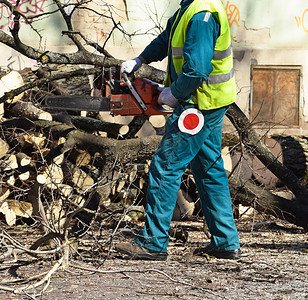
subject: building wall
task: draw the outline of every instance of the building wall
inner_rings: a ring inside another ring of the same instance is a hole
[[[238,92],[237,102],[242,109],[249,115],[249,110],[252,101],[251,70],[252,66],[288,66],[301,67],[299,110],[299,126],[288,127],[274,126],[269,133],[290,134],[302,134],[307,135],[308,131],[308,106],[306,102],[307,96],[308,78],[308,3],[304,0],[295,0],[289,3],[276,0],[247,1],[233,0],[224,2],[229,19],[233,40],[234,56],[235,58],[234,63],[235,67]]]
[[[233,42],[235,69],[238,93],[237,102],[248,116],[252,101],[251,68],[256,65],[279,66],[301,66],[299,110],[300,118],[299,126],[290,128],[278,128],[271,132],[281,132],[293,134],[308,134],[308,105],[306,104],[308,84],[308,0],[283,1],[279,0],[245,0],[223,0],[229,20]],[[102,45],[113,25],[108,18],[102,16],[112,14],[116,22],[120,22],[122,29],[129,33],[134,34],[131,38],[125,37],[121,31],[116,31],[108,41],[107,48],[115,57],[122,59],[127,59],[138,55],[142,50],[160,31],[168,19],[179,6],[179,0],[168,1],[142,0],[107,0],[112,7],[107,7],[104,1],[93,1],[90,6],[92,11],[77,10],[74,19],[74,24],[77,30],[81,30],[86,37]],[[23,41],[35,47],[40,46],[57,51],[74,51],[74,47],[67,38],[61,35],[61,30],[65,25],[59,16],[45,18],[33,24],[41,31],[44,38],[40,40],[39,36],[32,33],[28,24],[22,24],[21,28]],[[19,69],[36,63],[3,46],[0,46],[1,55],[0,60],[0,66],[9,66],[14,69]],[[19,8],[22,12],[33,15],[55,9],[50,0],[40,0],[33,1],[21,0]],[[0,3],[0,29],[8,32],[11,23],[10,12],[4,9]],[[165,69],[166,61],[152,65]],[[99,17],[95,12],[101,13]]]

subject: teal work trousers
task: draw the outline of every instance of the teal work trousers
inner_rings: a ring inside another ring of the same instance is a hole
[[[238,233],[234,222],[227,175],[224,169],[221,153],[221,142],[223,117],[227,111],[227,107],[202,112],[204,119],[204,125],[198,133],[193,135],[185,132],[181,132],[178,126],[178,119],[183,111],[194,106],[189,104],[182,105],[178,104],[166,124],[165,133],[157,150],[151,162],[149,174],[149,184],[147,192],[146,218],[144,228],[135,239],[137,243],[148,249],[166,253],[169,240],[168,232],[181,182],[181,178],[189,163],[196,183],[201,203],[202,211],[205,217],[211,236],[211,247],[217,250],[232,250],[240,248]]]

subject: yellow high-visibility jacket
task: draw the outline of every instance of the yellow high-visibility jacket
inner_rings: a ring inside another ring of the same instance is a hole
[[[216,42],[214,53],[211,62],[213,70],[209,76],[193,94],[192,99],[190,103],[198,104],[199,109],[204,110],[214,109],[228,105],[235,101],[236,95],[236,89],[233,65],[233,54],[231,44],[231,39],[230,30],[226,13],[224,8],[220,0],[195,0],[189,6],[179,20],[176,16],[173,26],[177,24],[173,34],[170,38],[168,54],[172,56],[172,60],[176,73],[180,74],[182,67],[185,63],[183,49],[186,38],[186,29],[189,22],[194,15],[205,10],[205,19],[212,14],[219,20],[220,26],[220,34]],[[165,86],[171,86],[170,74],[166,75]]]

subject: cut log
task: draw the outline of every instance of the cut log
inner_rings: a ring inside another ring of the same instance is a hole
[[[42,135],[36,136],[38,135],[32,134],[30,135],[25,135],[24,138],[27,143],[38,149],[43,148],[45,144],[47,138]]]
[[[79,189],[82,193],[83,192],[88,189],[92,186],[94,185],[94,180],[82,170],[76,167],[73,172],[72,177],[72,181],[75,187]]]
[[[28,118],[32,120],[36,120],[38,119],[43,120],[52,121],[52,116],[50,113],[43,110],[35,106],[30,102],[17,101],[11,108],[10,106],[10,112],[12,116],[20,117],[24,117]]]
[[[11,200],[7,200],[8,205],[9,209],[12,209],[16,215],[16,216],[20,216],[26,218],[27,218],[31,217],[33,209],[31,203],[25,201]]]
[[[71,120],[74,125],[78,128],[84,130],[88,132],[101,131],[109,133],[119,135],[117,134],[123,135],[127,134],[129,130],[129,126],[126,124],[108,122],[104,120],[97,120],[93,118],[88,117],[72,116],[71,115]]]
[[[144,178],[140,178],[139,181],[139,186],[140,190],[142,190],[146,181],[145,180]]]
[[[6,181],[6,182],[8,185],[9,186],[13,187],[15,184],[15,180],[16,182],[14,175],[13,175],[9,176],[9,177]]]
[[[64,154],[61,154],[53,158],[53,163],[59,166],[64,162]]]
[[[9,146],[5,141],[0,138],[0,159],[6,154],[7,154],[9,150]]]
[[[117,193],[121,192],[124,187],[126,183],[126,180],[119,180],[117,186],[116,191]]]
[[[46,210],[46,217],[49,223],[49,226],[58,230],[62,229],[65,223],[66,218],[65,214],[65,210],[63,208],[63,204],[61,199],[59,198],[52,200],[52,203],[49,204]]]
[[[16,156],[17,155],[11,154],[5,161],[1,161],[1,168],[4,168],[4,171],[9,171],[15,169],[19,168],[18,167],[18,164]]]
[[[10,136],[7,136],[6,140],[12,150],[13,148],[17,153],[20,152],[27,152],[27,150],[31,151],[32,145],[25,140],[28,139],[28,134],[25,133],[25,129],[24,128],[23,132],[15,131],[16,132],[13,131]],[[13,120],[15,119],[11,119],[9,120]]]
[[[27,218],[31,217],[33,209],[31,203],[26,202],[24,201],[10,200],[6,200],[0,207],[0,212],[4,214],[5,216],[6,221],[9,226],[15,225],[16,223],[16,216],[19,216]]]
[[[120,128],[119,133],[119,135],[123,136],[127,134],[128,134],[129,130],[129,126],[128,125],[124,125]]]
[[[50,226],[59,230],[63,229],[64,225],[66,221],[66,215],[67,213],[66,208],[71,205],[73,197],[73,189],[71,186],[64,184],[58,184],[57,189],[53,191],[54,196],[53,199],[48,205],[46,209],[46,217],[49,222]]]
[[[136,134],[141,128],[147,119],[147,117],[145,116],[136,116],[129,125],[129,131],[127,135],[126,134],[126,138],[133,138],[137,135]]]
[[[160,128],[164,127],[166,123],[166,119],[165,116],[161,115],[154,115],[149,117],[149,121],[154,128]]]
[[[72,187],[69,185],[64,184],[60,184],[58,187],[58,191],[60,195],[60,196],[64,201],[64,199],[68,199],[72,197],[73,195],[73,187]]]
[[[0,190],[0,205],[9,197],[10,193],[10,189],[5,187],[2,187]]]
[[[137,189],[133,188],[128,188],[130,189],[123,189],[119,192],[120,198],[121,196],[123,200],[121,201],[122,203],[127,204],[129,202],[130,204],[137,199],[138,195],[141,192]],[[125,203],[124,202],[125,200]]]
[[[87,151],[74,148],[71,152],[69,156],[69,157],[74,164],[78,167],[84,166],[88,165],[91,159],[91,156]]]
[[[127,172],[129,175],[128,179],[130,183],[131,182],[135,181],[135,180],[137,177],[138,170],[138,166],[136,165],[135,165],[128,170],[127,171]]]
[[[27,155],[24,153],[20,152],[16,154],[17,161],[20,167],[21,166],[26,166],[30,164],[31,162],[31,158]]]
[[[136,134],[136,137],[144,137],[151,136],[156,134],[156,131],[152,125],[148,120],[146,120],[140,129]]]
[[[189,218],[191,217],[193,213],[195,208],[195,204],[191,197],[189,196],[187,192],[184,192],[181,188],[178,193],[176,205],[173,215],[173,220],[178,221]]]
[[[66,138],[64,137],[59,137],[58,142],[57,140],[57,145],[64,144],[66,142]]]
[[[221,156],[222,156],[224,162],[224,166],[225,170],[229,171],[229,173],[232,169],[232,161],[229,149],[230,148],[226,146],[226,147],[223,148],[221,152]]]
[[[60,166],[56,164],[50,164],[46,169],[46,170],[40,175],[45,176],[46,180],[45,184],[46,184],[48,188],[53,189],[57,189],[59,185],[63,183],[63,181],[64,177],[63,172]]]
[[[133,121],[134,117],[132,116],[119,116],[121,115],[113,116],[109,113],[111,112],[102,111],[101,113],[100,111],[98,115],[100,120],[109,123],[111,123],[124,125],[128,125]]]
[[[143,164],[137,164],[137,168],[139,175],[140,173],[143,174],[148,174],[149,172],[149,164],[147,163]]]
[[[27,172],[24,172],[18,175],[18,177],[21,181],[25,182],[26,181],[30,178],[30,171],[25,171]]]
[[[250,218],[254,216],[255,214],[255,209],[252,207],[248,206],[244,206],[241,204],[239,204],[238,210],[238,214],[239,214],[238,218]]]
[[[5,93],[22,86],[24,85],[24,82],[22,77],[19,72],[15,71],[11,71],[11,72],[1,77],[0,82],[0,97],[2,97]],[[24,93],[22,93],[17,96],[16,95],[13,99],[9,99],[7,102],[11,103],[15,103],[21,99],[22,99]]]
[[[41,185],[42,185],[46,184],[47,178],[48,177],[43,174],[38,174],[36,177],[36,181]]]
[[[110,205],[110,201],[111,201],[109,197],[111,193],[112,185],[110,184],[102,186],[101,186],[96,189],[96,191],[100,199],[100,203],[106,207],[106,206]]]

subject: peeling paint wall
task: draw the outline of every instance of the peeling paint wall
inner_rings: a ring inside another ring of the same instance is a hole
[[[275,0],[268,1],[266,0],[252,1],[229,0],[231,1],[223,1],[227,12],[232,35],[235,61],[234,61],[238,95],[237,102],[242,109],[249,115],[249,110],[251,103],[251,67],[254,65],[263,66],[301,66],[301,70],[302,74],[301,78],[299,106],[300,122],[300,127],[284,128],[278,128],[270,131],[270,133],[301,134],[308,135],[308,105],[306,99],[308,99],[308,4],[306,0],[281,1]]]
[[[299,48],[308,47],[308,2],[304,0],[283,1],[275,0],[268,1],[268,0],[249,1],[233,0],[228,1],[224,0],[225,7],[231,21],[231,31],[237,46],[251,46],[271,48],[272,47],[297,47]],[[264,41],[258,39],[254,40],[253,35],[260,30],[264,31]],[[232,22],[233,18],[237,22]]]

